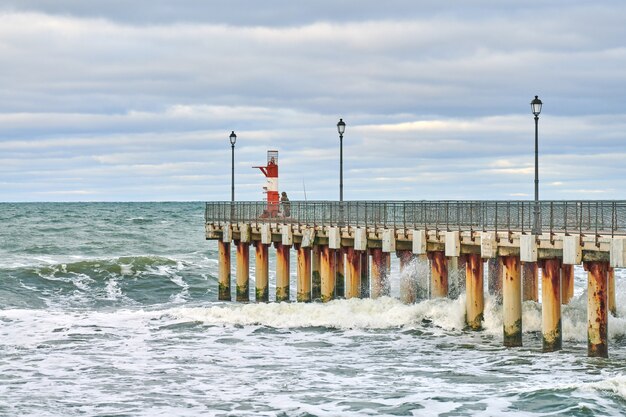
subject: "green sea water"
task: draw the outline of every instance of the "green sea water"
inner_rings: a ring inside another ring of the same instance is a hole
[[[626,416],[626,343],[625,274],[617,270],[618,317],[610,317],[610,359],[586,357],[586,284],[584,271],[576,269],[576,298],[563,309],[564,350],[556,353],[541,353],[541,305],[529,301],[523,304],[524,347],[509,349],[502,347],[501,307],[487,296],[484,331],[471,332],[464,329],[464,296],[451,300],[429,300],[406,306],[397,300],[400,277],[395,258],[391,279],[392,296],[376,300],[337,300],[330,303],[296,303],[294,290],[291,303],[218,303],[216,243],[204,240],[204,203],[0,203],[0,416],[352,416],[375,415],[463,416]],[[295,266],[293,261],[291,287],[295,290]],[[270,257],[270,277],[274,272],[274,258]]]

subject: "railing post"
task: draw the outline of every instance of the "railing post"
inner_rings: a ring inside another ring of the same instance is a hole
[[[616,221],[617,220],[616,213],[616,202],[613,202],[612,205],[612,212],[611,219],[612,217],[611,224],[611,235],[612,239],[614,237]]]

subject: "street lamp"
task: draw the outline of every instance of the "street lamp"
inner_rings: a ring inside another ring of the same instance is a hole
[[[232,170],[231,177],[231,202],[235,202],[235,196],[234,192],[235,192],[234,182],[234,150],[237,137],[234,131],[232,131],[229,137],[231,145],[232,153],[232,162],[231,166]]]
[[[337,123],[337,127],[340,139],[340,202],[343,202],[343,148],[342,143],[343,139],[343,135],[345,131],[345,123],[340,117],[340,121]]]
[[[538,235],[541,233],[541,223],[539,205],[539,198],[538,196],[539,192],[538,183],[539,185],[538,172],[538,122],[542,107],[542,102],[537,95],[531,102],[531,109],[534,116],[535,124],[535,188],[534,201],[535,199],[534,208],[534,221],[533,234]]]

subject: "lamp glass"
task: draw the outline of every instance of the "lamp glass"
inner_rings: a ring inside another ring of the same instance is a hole
[[[338,133],[341,135],[343,135],[345,131],[345,123],[341,118],[340,120],[337,124]]]
[[[535,96],[535,99],[532,100],[531,105],[532,113],[536,116],[537,116],[541,113],[542,105],[542,101],[537,97],[539,96]]]

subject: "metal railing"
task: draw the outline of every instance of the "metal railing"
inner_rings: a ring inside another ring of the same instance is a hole
[[[268,207],[267,202],[210,202],[206,204],[205,218],[207,223],[236,222],[261,223],[291,223],[315,226],[394,227],[422,229],[532,232],[534,221],[534,201],[322,201],[291,201],[288,207]],[[558,232],[602,235],[626,235],[626,201],[543,201],[539,202],[539,232]]]

